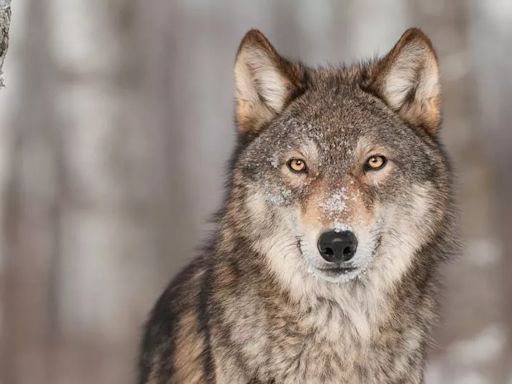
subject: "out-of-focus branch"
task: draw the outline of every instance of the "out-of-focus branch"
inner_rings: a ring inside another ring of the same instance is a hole
[[[9,30],[11,14],[10,4],[12,0],[0,0],[0,88],[4,86],[2,75],[2,70],[4,61],[7,51],[8,46]]]

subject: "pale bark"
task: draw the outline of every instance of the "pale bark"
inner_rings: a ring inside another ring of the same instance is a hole
[[[2,70],[5,59],[7,53],[9,38],[9,31],[11,15],[10,0],[0,0],[0,88],[4,86],[4,81],[2,76],[3,72]]]

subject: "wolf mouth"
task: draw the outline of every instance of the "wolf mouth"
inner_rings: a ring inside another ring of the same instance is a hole
[[[318,268],[318,270],[324,273],[331,274],[344,274],[350,272],[351,272],[357,269],[356,267],[335,267],[331,268]]]
[[[347,266],[344,267],[340,266],[334,266],[333,267],[325,268],[312,267],[318,271],[329,276],[337,276],[349,273],[354,271],[358,269],[357,267]],[[302,238],[298,236],[296,237],[297,241],[297,248],[301,255],[304,256],[304,253],[302,248],[303,244]]]
[[[313,269],[327,277],[335,278],[344,275],[348,275],[359,270],[365,270],[367,266],[347,266],[319,267],[312,265],[311,266]],[[374,258],[379,250],[381,246],[382,242],[382,234],[378,234],[376,239],[374,247],[371,253],[370,260]],[[303,249],[303,241],[302,236],[296,236],[296,245],[301,255],[305,256]]]

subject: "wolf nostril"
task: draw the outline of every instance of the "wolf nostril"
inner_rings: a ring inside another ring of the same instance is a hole
[[[321,255],[326,261],[341,263],[350,260],[355,254],[357,247],[357,239],[352,231],[344,231],[340,232],[332,231],[328,231],[321,235],[318,241],[318,248]]]
[[[328,247],[323,250],[323,258],[328,261],[334,261],[334,250]],[[322,253],[322,251],[320,252]]]

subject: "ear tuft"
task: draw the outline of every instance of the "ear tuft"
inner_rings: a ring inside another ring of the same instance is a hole
[[[304,71],[299,65],[293,64],[281,57],[262,33],[256,30],[250,30],[242,40],[236,58],[234,70],[236,106],[236,120],[239,130],[244,133],[257,133],[265,124],[282,111],[290,100],[302,86],[302,80],[304,76]]]
[[[420,30],[415,27],[407,30],[389,53],[381,60],[377,64],[370,81],[369,88],[376,92],[383,100],[405,120],[412,125],[423,127],[428,133],[433,135],[437,132],[440,122],[440,96],[439,69],[436,55],[429,38]]]

